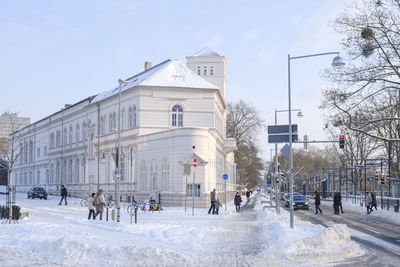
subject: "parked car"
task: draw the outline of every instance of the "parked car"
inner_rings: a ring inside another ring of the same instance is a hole
[[[30,189],[27,194],[28,199],[30,198],[35,199],[33,198],[47,199],[47,194],[46,190],[42,187],[34,187]]]
[[[295,210],[300,208],[308,210],[309,209],[309,205],[306,197],[303,195],[295,194],[297,195],[293,195],[293,207]],[[285,204],[286,207],[289,207],[290,203],[290,196],[287,196]]]

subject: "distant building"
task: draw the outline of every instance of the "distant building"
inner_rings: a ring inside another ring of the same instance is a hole
[[[234,161],[235,139],[226,137],[226,117],[227,113],[225,96],[226,66],[225,58],[208,49],[204,49],[187,58],[187,65],[176,59],[169,59],[152,67],[150,62],[146,62],[144,71],[126,79],[128,83],[122,86],[121,101],[121,161],[120,165],[121,179],[121,198],[127,200],[132,189],[136,199],[148,199],[150,194],[159,193],[162,205],[184,205],[185,199],[195,197],[195,206],[202,207],[209,205],[209,192],[215,188],[219,191],[224,189],[223,173],[228,174],[227,190],[233,193],[236,189],[236,167]],[[86,98],[16,132],[14,136],[22,149],[21,155],[14,166],[13,176],[18,191],[23,192],[34,186],[43,186],[51,193],[57,193],[61,184],[66,185],[68,192],[75,196],[82,196],[102,188],[106,194],[113,194],[115,181],[113,175],[115,167],[113,156],[117,138],[116,130],[118,126],[118,87],[111,90]],[[196,157],[199,165],[195,170],[195,180],[193,184],[193,161]]]
[[[19,117],[18,118],[17,113],[13,113],[5,112],[0,117],[0,138],[2,137],[6,137],[8,138],[10,134],[17,130],[18,130],[30,124],[30,118],[24,117]]]

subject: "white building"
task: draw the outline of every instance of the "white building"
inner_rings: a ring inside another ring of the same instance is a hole
[[[30,124],[30,118],[24,117],[18,117],[16,113],[4,112],[0,117],[0,138],[5,137],[3,138],[8,138],[10,134],[19,129],[25,126]]]
[[[206,48],[187,59],[187,66],[178,60],[170,59],[152,67],[146,62],[144,71],[127,79],[128,83],[122,87],[121,104],[121,197],[124,202],[132,189],[136,199],[148,199],[150,192],[159,191],[162,205],[183,205],[187,189],[189,189],[188,195],[195,194],[197,206],[207,206],[209,193],[214,188],[223,189],[222,174],[227,173],[229,178],[227,182],[229,191],[235,191],[236,176],[233,151],[237,149],[235,139],[225,137],[226,119],[226,102],[225,98],[226,68],[225,58]],[[114,183],[113,173],[115,166],[113,155],[116,147],[118,110],[118,88],[89,97],[73,105],[66,105],[64,109],[49,116],[14,133],[24,150],[14,168],[14,183],[19,191],[23,192],[34,186],[44,186],[49,192],[58,193],[59,185],[64,184],[72,195],[78,196],[103,188],[106,193],[114,194]],[[195,184],[192,185],[194,168],[184,168],[184,163],[191,163],[193,157],[208,164],[195,168]]]

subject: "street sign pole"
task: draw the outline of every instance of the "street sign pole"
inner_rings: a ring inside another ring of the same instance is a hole
[[[225,210],[227,210],[227,196],[226,198],[227,192],[226,187],[228,176],[227,174],[223,174],[222,177],[224,181],[224,198],[225,206]]]
[[[226,197],[227,192],[226,187],[227,182],[225,179],[224,188],[224,192],[225,190],[224,196],[225,200],[224,198],[225,204],[225,210],[227,210],[227,195]]]
[[[195,196],[194,192],[195,184],[195,172],[197,165],[197,160],[195,157],[193,160],[194,171],[193,172],[193,178],[192,193],[192,216],[194,216],[194,202]]]

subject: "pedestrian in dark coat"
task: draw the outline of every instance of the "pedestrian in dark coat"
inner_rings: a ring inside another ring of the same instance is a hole
[[[377,209],[377,205],[376,196],[374,192],[371,192],[371,199],[372,199],[371,204],[371,208],[370,208],[372,212],[372,209],[374,206],[376,211]]]
[[[343,213],[342,201],[341,192],[338,192],[339,200],[339,204],[340,210],[343,215],[344,211]]]
[[[322,214],[323,213],[320,207],[321,203],[320,195],[316,190],[315,193],[315,205],[316,213],[317,215],[319,210],[320,214]]]
[[[67,204],[67,190],[63,184],[61,187],[60,193],[61,197],[61,199],[59,204],[60,206],[63,200],[64,200],[66,206]]]
[[[247,201],[249,201],[250,196],[250,192],[248,191],[247,190],[246,195]]]
[[[234,205],[235,203],[236,211],[239,212],[240,210],[240,208],[242,200],[240,195],[239,192],[237,192],[234,199]]]
[[[212,212],[213,215],[215,213],[215,209],[216,195],[216,189],[214,188],[212,192],[211,190],[210,197],[210,201],[211,205],[208,211],[208,215],[209,214]]]
[[[333,202],[334,214],[339,214],[340,198],[338,193],[336,192],[335,191]]]

